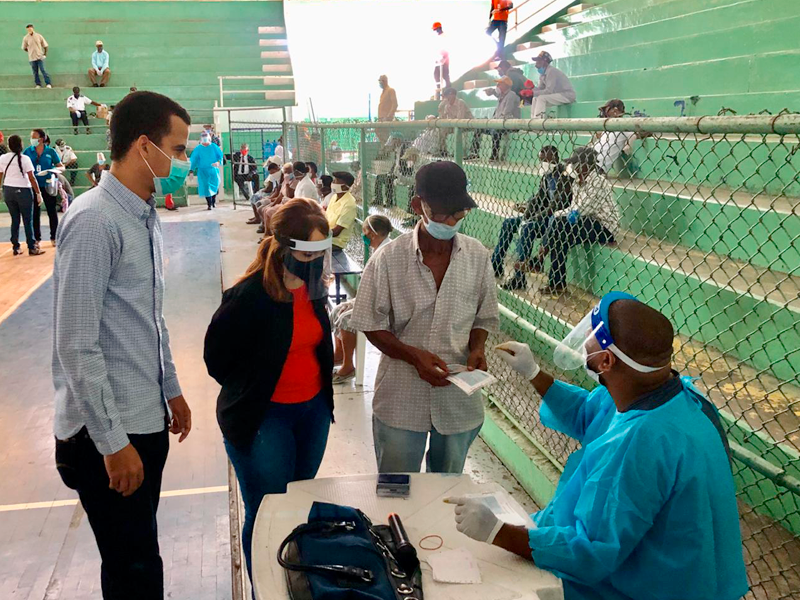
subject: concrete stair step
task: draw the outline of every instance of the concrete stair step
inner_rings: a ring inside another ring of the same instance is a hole
[[[567,15],[575,15],[595,7],[595,4],[583,3],[578,3],[567,9]]]
[[[264,47],[288,47],[288,39],[259,39],[259,46]]]
[[[521,53],[534,50],[539,48],[545,44],[540,41],[527,41],[517,45],[514,54]]]
[[[292,70],[291,64],[265,64],[261,66],[264,73],[284,73],[291,72]]]
[[[553,32],[566,27],[570,27],[570,24],[561,22],[557,22],[546,25],[541,28],[541,33],[548,33]]]
[[[290,58],[290,55],[288,51],[261,51],[260,55],[262,59],[271,59],[280,60],[280,62],[288,62]]]
[[[282,35],[286,33],[286,28],[279,26],[261,26],[257,28],[260,35],[273,34],[278,35]]]
[[[478,80],[473,80],[464,82],[463,87],[464,90],[478,90],[494,86],[496,82],[492,79],[480,79]]]

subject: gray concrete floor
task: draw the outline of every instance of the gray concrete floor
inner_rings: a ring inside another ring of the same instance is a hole
[[[54,467],[52,428],[53,403],[49,353],[51,288],[48,281],[2,324],[18,332],[13,347],[4,347],[4,360],[0,369],[0,471],[0,597],[4,600],[79,600],[99,598],[99,558],[90,529],[73,492],[62,485]],[[244,224],[250,212],[223,202],[215,212],[198,206],[160,214],[165,222],[217,221],[220,225],[221,249],[221,272],[194,273],[190,255],[168,257],[180,274],[185,290],[168,286],[166,309],[179,376],[194,413],[194,431],[184,444],[172,443],[164,479],[164,492],[159,517],[161,551],[165,566],[166,597],[198,600],[231,598],[231,577],[227,485],[227,461],[213,410],[218,387],[207,375],[202,361],[202,340],[208,321],[219,300],[219,291],[208,280],[222,281],[226,288],[235,282],[255,255],[257,237],[255,227]],[[347,383],[336,390],[337,417],[319,476],[367,473],[375,471],[370,428],[372,387],[379,354],[373,347],[368,348],[366,385],[361,389]],[[480,439],[471,450],[465,471],[478,482],[496,481],[505,487],[528,511],[536,510],[533,502]],[[203,294],[197,295],[187,281],[201,278],[206,282]],[[1,214],[0,229],[8,226],[8,215]],[[38,340],[34,347],[25,342],[26,336]]]

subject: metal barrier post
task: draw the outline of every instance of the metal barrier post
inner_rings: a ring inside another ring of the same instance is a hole
[[[366,148],[366,130],[361,127],[360,132],[359,154],[360,162],[360,172],[362,184],[362,210],[363,218],[366,219],[369,215],[369,203],[367,173]],[[369,257],[369,245],[364,242],[364,265]]]
[[[454,131],[455,140],[454,159],[455,163],[461,166],[463,165],[463,133],[462,129],[457,127]]]
[[[325,174],[326,168],[326,153],[327,149],[326,140],[326,129],[320,128],[319,132],[320,134],[320,163],[318,166],[318,171],[319,175]]]
[[[295,142],[296,146],[295,151],[294,161],[301,161],[301,154],[300,131],[300,126],[296,123],[294,127],[295,138]]]

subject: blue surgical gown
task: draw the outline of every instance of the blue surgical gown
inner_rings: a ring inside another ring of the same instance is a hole
[[[200,144],[193,150],[190,158],[191,170],[197,175],[198,183],[198,195],[205,198],[213,196],[218,193],[220,181],[220,177],[219,168],[211,165],[218,163],[222,164],[223,156],[220,147],[213,143],[206,146]]]
[[[683,378],[680,393],[654,409],[619,412],[605,386],[591,391],[556,381],[544,397],[540,413],[542,423],[581,442],[582,447],[568,459],[553,500],[541,511],[532,516],[537,527],[529,531],[529,543],[535,563],[562,578],[566,600],[735,600],[748,591],[733,478],[729,461],[718,431],[701,410],[698,392]]]

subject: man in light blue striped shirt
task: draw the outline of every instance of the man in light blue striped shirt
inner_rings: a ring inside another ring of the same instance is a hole
[[[88,72],[90,81],[94,87],[103,87],[108,83],[111,72],[109,68],[109,54],[104,49],[102,40],[96,40],[96,51],[92,53],[91,61],[92,65]]]
[[[156,517],[162,474],[169,446],[167,429],[185,439],[191,428],[191,412],[181,393],[163,316],[164,286],[163,249],[160,221],[155,208],[154,191],[183,185],[179,167],[185,160],[190,118],[182,107],[165,96],[149,92],[132,93],[118,104],[111,122],[112,166],[97,187],[78,197],[59,227],[54,272],[55,286],[53,368],[55,403],[56,464],[65,485],[77,491],[95,535],[102,560],[103,598],[163,598],[163,567],[158,548]]]

